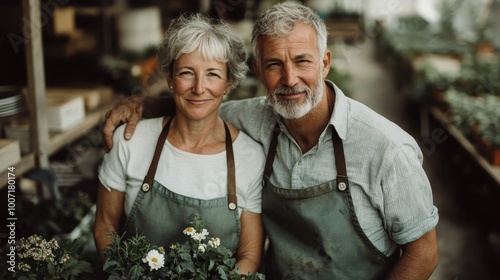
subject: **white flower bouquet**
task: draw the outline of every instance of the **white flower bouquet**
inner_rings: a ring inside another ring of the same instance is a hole
[[[231,280],[242,279],[252,280],[265,279],[264,274],[258,274],[241,275],[235,267],[236,260],[232,256],[231,251],[220,245],[220,238],[209,237],[209,231],[204,228],[204,224],[197,215],[189,227],[182,232],[188,236],[188,240],[182,244],[177,243],[170,246],[167,253],[163,247],[151,245],[148,239],[143,235],[137,235],[127,240],[122,236],[114,234],[112,244],[102,252],[106,260],[103,267],[104,271],[110,274],[109,280],[123,279],[138,280],[163,279],[227,279]]]
[[[61,279],[74,279],[81,274],[87,272],[89,273],[93,271],[91,264],[79,259],[83,249],[83,243],[78,239],[71,241],[65,240],[60,243],[54,239],[47,240],[38,235],[32,235],[27,238],[21,238],[16,247],[17,258],[15,267],[3,268],[8,262],[0,258],[2,263],[0,266],[0,279],[46,280]]]

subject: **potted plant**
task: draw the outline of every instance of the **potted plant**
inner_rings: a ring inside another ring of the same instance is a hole
[[[32,235],[26,238],[21,238],[16,246],[16,260],[13,267],[11,261],[2,259],[7,255],[2,253],[0,268],[0,279],[46,280],[65,279],[74,279],[83,273],[89,273],[93,271],[91,266],[88,262],[81,260],[83,244],[81,240],[65,241],[59,242],[54,239],[48,241],[39,235]]]
[[[144,235],[140,235],[127,239],[122,235],[111,234],[112,242],[110,246],[102,252],[105,259],[103,270],[111,275],[107,278],[111,280],[126,279],[130,280],[169,279],[239,279],[245,279],[250,280],[265,279],[263,274],[241,275],[235,267],[236,260],[232,256],[231,251],[220,245],[220,239],[215,237],[209,237],[209,232],[204,227],[204,222],[197,216],[183,232],[189,239],[183,244],[171,244],[166,251],[165,247],[152,245]]]

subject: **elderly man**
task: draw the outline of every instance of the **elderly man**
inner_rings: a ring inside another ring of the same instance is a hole
[[[330,68],[331,53],[327,48],[327,32],[323,21],[311,10],[303,5],[288,2],[275,5],[258,18],[254,27],[252,39],[255,71],[268,92],[266,97],[226,102],[220,109],[221,116],[261,143],[267,152],[267,160],[263,182],[263,213],[264,225],[270,242],[266,262],[266,273],[269,279],[428,279],[439,261],[435,227],[438,221],[438,212],[432,201],[431,187],[422,167],[422,153],[413,138],[397,126],[365,106],[347,97],[331,81],[325,80]],[[104,130],[108,148],[112,145],[110,138],[115,127],[124,120],[129,122],[125,137],[131,137],[135,124],[142,114],[142,101],[150,114],[165,106],[165,102],[153,101],[136,97],[123,102],[109,113]]]

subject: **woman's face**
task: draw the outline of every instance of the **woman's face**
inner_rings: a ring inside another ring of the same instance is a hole
[[[196,50],[188,54],[181,55],[174,63],[171,79],[168,79],[169,84],[173,87],[174,97],[178,110],[189,119],[194,120],[202,120],[214,115],[218,116],[218,109],[222,101],[225,92],[229,91],[231,84],[228,78],[228,73],[226,64],[215,60],[204,59],[199,52]]]

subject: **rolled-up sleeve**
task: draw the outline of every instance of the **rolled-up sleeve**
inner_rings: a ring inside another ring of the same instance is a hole
[[[391,154],[386,156],[381,185],[384,198],[384,211],[385,217],[384,221],[389,232],[395,242],[399,244],[404,244],[414,241],[432,229],[437,225],[439,217],[437,208],[433,205],[433,197],[430,183],[422,167],[422,154],[416,143],[407,143],[397,148],[393,149]]]

